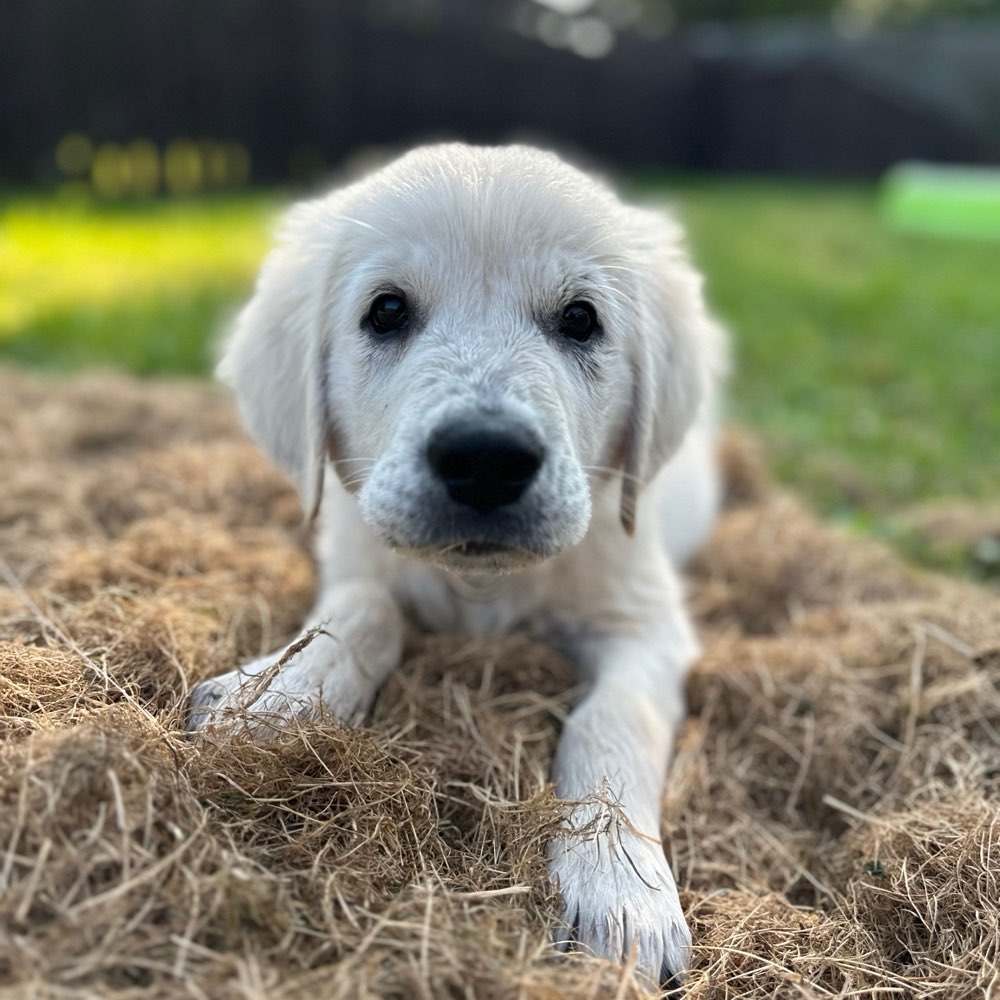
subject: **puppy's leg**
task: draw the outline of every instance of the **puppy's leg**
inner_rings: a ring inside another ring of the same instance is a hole
[[[566,949],[573,936],[585,950],[621,963],[636,952],[637,968],[654,983],[677,982],[688,961],[690,936],[671,870],[665,858],[659,832],[661,795],[675,731],[683,712],[683,677],[697,645],[681,607],[671,613],[675,625],[651,628],[644,634],[588,638],[576,647],[575,657],[593,687],[567,719],[554,762],[554,778],[559,796],[574,803],[567,832],[549,846],[550,872],[558,884],[564,900],[566,928],[557,933],[557,944]]]
[[[324,709],[340,720],[352,721],[368,710],[381,684],[401,660],[405,624],[397,604],[386,588],[369,580],[338,583],[325,592],[310,616],[303,637],[283,652],[267,656],[197,685],[192,692],[189,729],[193,731],[215,725],[227,726],[244,721],[259,734],[288,720],[317,714]]]

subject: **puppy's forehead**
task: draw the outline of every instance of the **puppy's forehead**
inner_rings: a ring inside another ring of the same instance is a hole
[[[390,261],[398,259],[400,266],[453,266],[459,262],[466,269],[475,262],[514,270],[544,261],[548,271],[561,272],[622,255],[622,206],[610,191],[553,156],[528,149],[449,146],[420,150],[403,158],[355,189],[349,214],[361,224],[363,241]]]

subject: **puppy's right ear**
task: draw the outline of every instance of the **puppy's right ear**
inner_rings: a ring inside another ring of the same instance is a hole
[[[327,396],[329,345],[324,320],[325,294],[332,250],[328,206],[323,200],[295,205],[286,218],[276,247],[271,251],[260,272],[252,299],[242,310],[216,370],[217,376],[234,390],[244,425],[266,455],[294,479],[304,511],[310,520],[316,516],[321,498],[328,437],[332,436]]]

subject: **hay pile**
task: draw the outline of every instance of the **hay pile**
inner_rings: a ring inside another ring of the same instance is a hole
[[[0,372],[0,588],[0,992],[11,996],[76,997],[524,996],[550,998],[642,995],[629,974],[581,955],[559,958],[546,945],[557,902],[544,876],[542,846],[559,820],[545,778],[571,678],[564,662],[523,638],[483,642],[440,636],[419,641],[380,697],[368,729],[311,725],[270,745],[190,743],[182,732],[185,692],[193,682],[290,638],[309,605],[313,580],[291,491],[238,432],[227,401],[208,387],[147,384],[107,377],[56,383]],[[730,442],[731,508],[692,574],[691,595],[707,647],[689,682],[690,715],[681,736],[664,806],[664,828],[697,944],[689,997],[982,997],[1000,989],[1000,605],[994,593],[918,575],[859,540],[837,536],[767,484],[746,444]]]

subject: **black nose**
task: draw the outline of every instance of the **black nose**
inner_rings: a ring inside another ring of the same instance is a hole
[[[456,502],[482,512],[487,512],[515,502],[520,498],[540,468],[544,455],[541,445],[524,430],[496,430],[479,426],[446,425],[433,433],[427,447],[427,456],[430,466],[446,487],[450,497]]]

